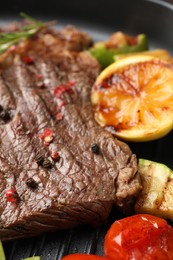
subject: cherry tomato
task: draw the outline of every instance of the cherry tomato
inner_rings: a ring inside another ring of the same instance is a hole
[[[155,260],[153,259],[162,260],[169,260],[173,259],[173,228],[168,225],[166,221],[160,218],[146,214],[140,214],[122,219],[114,222],[114,223],[108,231],[105,238],[104,249],[106,256],[112,259],[125,260]]]
[[[108,260],[108,258],[103,257],[94,255],[80,254],[71,254],[69,255],[64,257],[60,260]]]

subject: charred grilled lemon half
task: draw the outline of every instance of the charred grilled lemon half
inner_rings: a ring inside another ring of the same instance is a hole
[[[136,55],[121,59],[111,65],[101,72],[96,81],[92,89],[91,100],[94,107],[95,117],[96,121],[101,125],[112,131],[118,138],[129,141],[149,141],[163,137],[173,129],[173,66],[171,63],[152,56],[142,55]]]

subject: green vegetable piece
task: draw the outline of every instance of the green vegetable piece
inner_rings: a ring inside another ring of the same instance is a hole
[[[112,63],[116,61],[116,55],[123,54],[139,52],[143,51],[148,50],[148,43],[147,38],[145,34],[141,34],[137,36],[137,44],[133,45],[124,45],[115,49],[109,49],[105,46],[104,42],[96,44],[96,46],[95,46],[90,49],[90,53],[96,58],[101,65],[102,69],[103,69],[108,66]]]
[[[90,49],[90,53],[97,59],[100,64],[102,69],[103,69],[115,61],[114,58],[115,54],[118,54],[118,50],[116,49],[111,50],[106,48],[104,44],[105,43],[99,43],[101,44],[96,44],[98,45]]]
[[[0,260],[6,260],[4,251],[3,246],[1,240],[0,242]]]
[[[31,257],[23,259],[24,260],[40,260],[41,259],[40,256],[34,256],[32,257]]]
[[[173,195],[173,172],[170,168],[163,164],[148,160],[144,159],[139,159],[138,167],[138,171],[141,178],[143,189],[139,195],[135,205],[135,209],[136,213],[143,213],[155,215],[163,218],[173,220],[173,209],[172,205]]]

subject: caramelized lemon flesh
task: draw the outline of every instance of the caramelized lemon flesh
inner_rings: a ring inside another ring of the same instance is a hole
[[[92,104],[94,105],[95,117],[96,120],[100,125],[113,128],[116,136],[124,140],[131,141],[148,141],[160,138],[170,132],[173,128],[173,66],[160,59],[144,55],[139,55],[137,56],[127,57],[114,63],[105,69],[98,77],[93,87],[91,97]]]

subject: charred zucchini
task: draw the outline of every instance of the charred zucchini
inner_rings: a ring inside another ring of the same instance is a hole
[[[146,213],[169,219],[173,222],[173,171],[165,165],[163,164],[143,159],[140,159],[138,166],[143,188],[138,198],[136,203],[135,208],[136,213]]]

